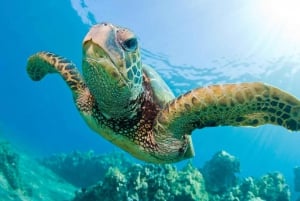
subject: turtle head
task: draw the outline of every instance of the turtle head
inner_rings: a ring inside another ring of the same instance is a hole
[[[138,42],[136,36],[130,30],[107,23],[102,23],[92,27],[83,40],[83,75],[89,89],[94,96],[102,112],[108,116],[129,116],[136,107],[135,102],[143,90],[142,85],[142,67]]]

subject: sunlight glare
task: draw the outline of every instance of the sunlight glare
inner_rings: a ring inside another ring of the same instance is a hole
[[[295,42],[300,43],[300,1],[298,0],[262,0],[258,2],[260,2],[262,15],[273,27],[277,28],[280,33],[286,39],[290,42]]]

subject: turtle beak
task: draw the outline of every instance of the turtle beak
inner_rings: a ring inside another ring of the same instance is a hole
[[[115,67],[119,67],[124,65],[123,62],[123,53],[116,40],[116,27],[115,27],[111,24],[105,23],[104,23],[93,26],[90,30],[86,35],[83,41],[83,45],[84,51],[89,57],[93,57],[94,59],[101,58],[105,55],[105,57],[109,57],[109,58],[115,66]]]

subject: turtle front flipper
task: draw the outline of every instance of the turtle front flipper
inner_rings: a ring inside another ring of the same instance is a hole
[[[46,52],[39,52],[29,57],[27,65],[27,72],[32,80],[37,81],[41,80],[41,79],[49,73],[57,73],[61,75],[62,77],[66,82],[72,91],[76,98],[85,88],[86,88],[83,80],[75,65],[73,63],[66,59],[52,53]]]
[[[154,124],[154,135],[157,143],[164,147],[170,146],[170,139],[187,139],[193,130],[197,128],[224,126],[257,126],[267,124],[279,125],[293,131],[300,131],[300,101],[293,96],[277,88],[261,83],[242,83],[240,84],[233,84],[217,85],[194,89],[182,95],[168,103],[164,109],[159,112]],[[194,153],[185,153],[186,158]],[[180,145],[189,148],[188,143]],[[182,151],[182,146],[176,148]],[[174,146],[174,152],[176,149]]]

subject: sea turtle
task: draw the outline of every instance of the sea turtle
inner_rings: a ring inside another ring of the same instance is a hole
[[[142,160],[155,163],[168,163],[177,162],[194,156],[194,152],[190,133],[197,128],[224,126],[228,125],[235,126],[257,126],[265,124],[279,125],[293,131],[300,131],[300,101],[291,95],[277,88],[259,82],[215,85],[194,89],[175,98],[171,90],[154,69],[142,63],[138,41],[134,33],[128,29],[108,23],[93,25],[83,40],[83,58],[82,62],[83,74],[82,77],[73,63],[66,59],[55,54],[47,52],[39,52],[28,58],[27,71],[32,80],[39,81],[48,73],[59,73],[71,89],[76,106],[83,118],[92,129],[109,141]]]

